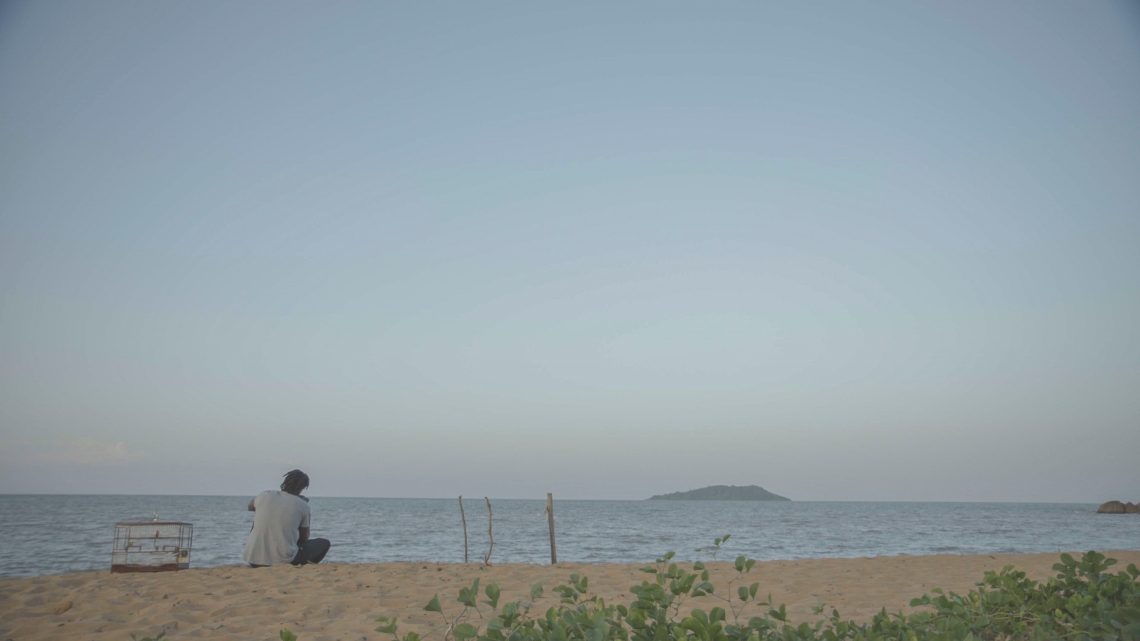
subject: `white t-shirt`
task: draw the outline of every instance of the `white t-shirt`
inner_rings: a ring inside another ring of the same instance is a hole
[[[295,495],[282,491],[264,491],[254,499],[255,514],[254,525],[243,551],[243,560],[247,563],[257,565],[289,564],[298,552],[299,527],[308,528],[310,523],[310,509],[308,503]]]

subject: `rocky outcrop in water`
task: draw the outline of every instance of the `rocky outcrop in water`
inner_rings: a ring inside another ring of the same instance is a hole
[[[1105,503],[1099,506],[1097,513],[1109,514],[1140,513],[1140,507],[1131,503],[1124,503],[1113,500]]]

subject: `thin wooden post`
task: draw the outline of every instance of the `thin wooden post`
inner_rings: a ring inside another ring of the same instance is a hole
[[[467,529],[463,505],[462,502],[462,494],[459,497],[459,505],[461,512],[461,517],[463,525],[464,543],[464,562],[468,564],[468,540]]]
[[[488,511],[488,524],[489,546],[488,552],[484,558],[484,564],[488,566],[490,565],[489,560],[492,553],[494,541],[493,542],[492,523],[492,512],[491,505],[488,498],[486,496],[485,499]]]
[[[548,493],[546,510],[548,519],[550,541],[551,561],[552,565],[557,563],[555,537],[552,493]]]

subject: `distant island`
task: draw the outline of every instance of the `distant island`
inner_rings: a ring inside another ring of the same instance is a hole
[[[653,496],[647,500],[721,500],[726,501],[730,500],[743,501],[791,501],[788,498],[771,493],[756,485],[746,486],[734,486],[716,485],[694,490]]]

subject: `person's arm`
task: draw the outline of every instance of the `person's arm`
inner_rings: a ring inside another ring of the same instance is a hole
[[[309,506],[306,504],[302,506],[302,517],[298,525],[299,527],[299,532],[298,545],[304,545],[309,540],[310,532],[310,511]]]

